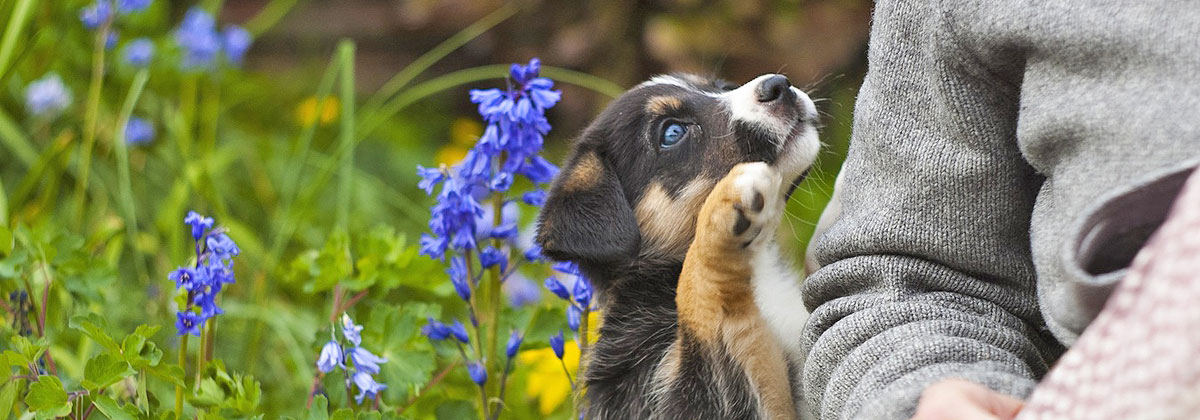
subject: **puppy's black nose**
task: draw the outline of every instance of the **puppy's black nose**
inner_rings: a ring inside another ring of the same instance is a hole
[[[788,79],[784,76],[780,75],[773,75],[760,83],[756,90],[756,94],[758,102],[772,102],[789,95],[791,86]]]

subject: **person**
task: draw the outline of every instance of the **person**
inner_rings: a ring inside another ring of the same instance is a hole
[[[1185,1],[878,0],[875,7],[868,53],[868,70],[857,101],[850,149],[837,188],[839,212],[809,251],[821,266],[804,282],[805,304],[812,313],[803,337],[808,354],[803,371],[804,399],[819,419],[1012,419],[1040,378],[1095,317],[1141,245],[1162,220],[1184,174],[1196,167],[1200,153],[1200,9]]]

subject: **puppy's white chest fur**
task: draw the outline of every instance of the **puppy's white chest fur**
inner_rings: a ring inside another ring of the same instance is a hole
[[[751,245],[752,276],[751,280],[755,302],[761,314],[792,363],[798,367],[802,360],[800,345],[802,331],[808,317],[808,313],[802,302],[800,286],[801,276],[791,263],[791,259],[784,255],[779,244],[774,238],[775,232],[769,232],[772,239]]]

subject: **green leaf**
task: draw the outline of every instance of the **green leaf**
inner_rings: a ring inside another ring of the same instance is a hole
[[[447,401],[438,406],[435,411],[435,415],[438,420],[452,420],[471,419],[480,417],[476,413],[474,405],[472,403],[462,400]]]
[[[94,399],[93,403],[99,411],[111,420],[136,420],[136,418],[122,408],[116,401],[109,397],[104,395],[99,395]]]
[[[316,395],[313,399],[312,403],[303,420],[329,420],[328,407],[328,401],[324,395]]]
[[[37,419],[41,420],[65,416],[71,412],[71,405],[61,382],[57,377],[46,375],[41,375],[36,383],[30,384],[29,391],[24,400],[29,409],[34,412]]]
[[[106,387],[136,373],[124,359],[116,355],[108,353],[101,353],[88,361],[85,367],[84,378],[81,383],[83,387],[93,392]]]
[[[121,352],[121,348],[118,344],[107,332],[108,326],[107,322],[99,315],[94,313],[90,313],[85,315],[78,315],[71,317],[68,324],[70,328],[78,330],[94,340],[107,350],[114,352]]]
[[[177,386],[186,387],[184,380],[185,373],[180,366],[172,364],[162,364],[146,369],[146,372],[158,378]]]
[[[381,416],[379,411],[362,411],[357,414],[357,420],[380,420]]]
[[[348,408],[342,408],[335,411],[332,416],[330,420],[354,420],[355,416],[354,412]]]
[[[122,352],[127,362],[136,369],[144,369],[158,365],[162,357],[163,353],[153,342],[147,340],[147,336],[140,333],[146,331],[140,326],[135,333],[126,336],[122,344]]]
[[[6,382],[0,389],[0,418],[10,418],[15,404],[18,391],[23,381],[18,380]]]
[[[213,407],[219,405],[226,398],[226,394],[220,385],[212,378],[203,378],[192,396],[189,400],[194,406],[201,408]]]

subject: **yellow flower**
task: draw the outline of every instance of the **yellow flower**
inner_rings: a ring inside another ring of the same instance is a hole
[[[454,165],[461,161],[469,150],[476,142],[483,132],[483,127],[481,123],[472,119],[459,117],[451,123],[449,135],[451,142],[438,150],[435,159],[438,163],[449,165]]]
[[[526,396],[538,399],[538,411],[543,415],[548,415],[561,405],[571,393],[570,383],[563,371],[563,364],[565,364],[572,380],[576,379],[580,361],[580,355],[579,346],[575,340],[564,343],[564,357],[560,363],[550,347],[523,351],[517,355],[517,360],[521,365],[529,368],[529,374],[525,391]],[[595,343],[598,337],[599,321],[598,311],[591,311],[588,316],[589,330],[588,343]]]
[[[327,97],[322,101],[320,112],[318,112],[318,98],[312,95],[301,102],[296,108],[296,120],[302,127],[319,121],[320,125],[326,125],[336,120],[339,112],[339,101],[333,97]]]
[[[474,145],[483,132],[483,125],[479,122],[473,119],[460,117],[456,119],[451,123],[450,130],[450,138],[453,144],[466,147],[470,147]]]

